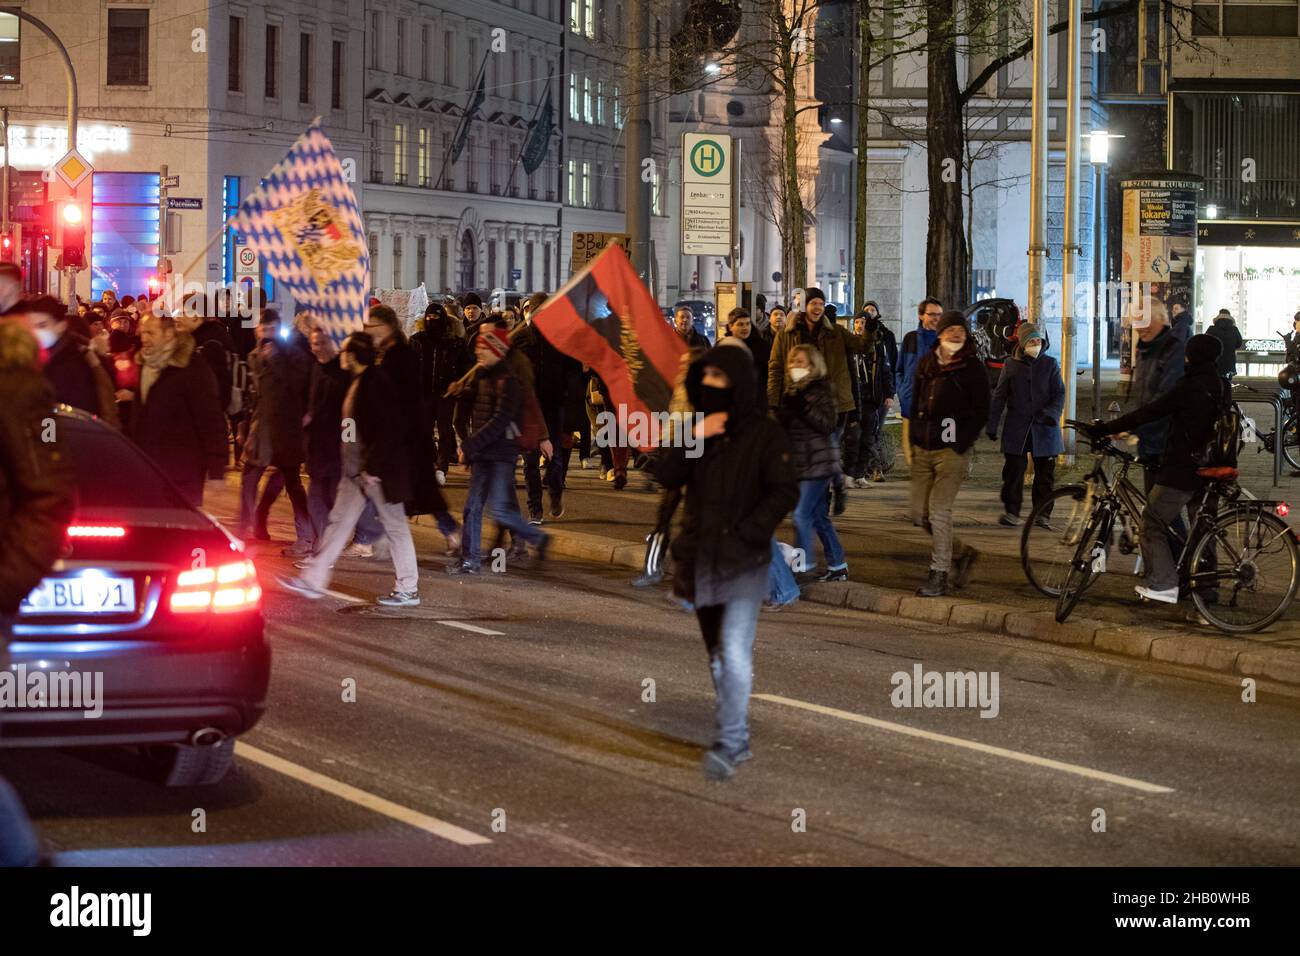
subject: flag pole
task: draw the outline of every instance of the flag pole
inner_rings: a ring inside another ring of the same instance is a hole
[[[444,159],[437,182],[437,187],[441,190],[451,153],[460,137],[461,126],[470,119],[470,113],[468,109],[462,116],[461,122],[457,127],[447,151],[444,155]],[[487,57],[491,55],[491,48],[489,47],[485,54],[476,79],[470,90],[471,104],[483,79],[486,71]]]
[[[551,95],[551,85],[554,74],[554,68],[548,74],[546,86],[542,96],[538,100],[532,119],[529,125],[530,135],[524,139],[514,164],[513,163],[505,188],[505,195],[508,196],[516,171],[521,163],[524,152],[531,139],[531,135],[547,97]]]

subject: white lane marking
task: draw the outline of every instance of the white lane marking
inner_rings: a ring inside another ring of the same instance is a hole
[[[490,844],[491,840],[449,823],[402,806],[296,764],[238,740],[235,750],[238,756],[347,801],[405,824],[460,845],[467,846]]]
[[[929,731],[832,708],[775,695],[753,694],[754,698],[781,704],[870,726],[875,728],[969,749],[1004,758],[1123,786],[1150,793],[1173,793],[1171,788],[1103,771]]]
[[[475,625],[453,620],[438,620],[436,623],[484,635],[493,636],[504,636],[503,632],[492,630]]]

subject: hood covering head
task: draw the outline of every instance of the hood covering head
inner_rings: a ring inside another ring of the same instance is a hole
[[[1217,362],[1222,350],[1222,343],[1213,336],[1202,333],[1190,337],[1186,345],[1185,354],[1189,365],[1210,364]]]
[[[39,369],[40,346],[34,336],[23,322],[11,319],[0,319],[0,373],[24,369],[35,370]]]
[[[1220,309],[1214,320],[1215,322],[1224,321],[1235,324],[1234,318],[1228,309]]]
[[[732,389],[733,400],[729,413],[728,430],[734,423],[757,413],[756,386],[756,374],[752,354],[744,344],[739,342],[732,344],[718,344],[690,365],[687,375],[686,384],[687,394],[692,407],[699,407],[703,373],[706,366],[716,366],[728,376]]]

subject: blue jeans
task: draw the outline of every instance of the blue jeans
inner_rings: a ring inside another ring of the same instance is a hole
[[[816,566],[816,553],[813,539],[814,531],[821,542],[824,550],[828,569],[832,571],[847,568],[843,549],[828,512],[828,480],[824,478],[799,481],[800,497],[792,517],[796,533],[796,546],[803,551],[806,570],[812,571]]]
[[[36,866],[40,859],[40,843],[17,794],[8,782],[0,777],[0,867]]]
[[[760,605],[760,600],[739,600],[723,604],[696,608],[696,614],[709,655],[711,673],[717,698],[715,747],[733,759],[749,746],[748,704],[752,685],[753,665],[753,648]]]
[[[354,541],[359,544],[372,544],[384,536],[382,525],[378,517],[377,509],[372,501],[367,500],[366,505],[358,522],[354,534]]]
[[[768,602],[779,606],[792,603],[798,599],[801,593],[793,573],[785,561],[780,547],[775,537],[772,538],[772,558],[769,566],[768,587]]]
[[[313,530],[313,550],[318,549],[323,541],[330,512],[333,507],[341,478],[341,469],[318,468],[311,470],[307,494],[308,509]]]
[[[482,518],[486,507],[498,527],[511,532],[513,541],[538,545],[544,537],[544,533],[536,527],[528,524],[519,509],[518,498],[514,487],[515,461],[472,461],[470,468],[470,478],[463,518],[462,561],[476,567],[481,563],[480,547]]]

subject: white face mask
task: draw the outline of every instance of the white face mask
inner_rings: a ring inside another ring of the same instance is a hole
[[[793,382],[799,383],[809,375],[811,370],[805,367],[796,367],[790,369],[790,376]]]
[[[963,342],[953,342],[944,340],[939,343],[940,348],[947,356],[952,356],[961,350],[965,343]]]
[[[59,340],[59,335],[54,330],[47,328],[43,328],[34,330],[34,334],[42,348],[49,349],[53,347]]]
[[[1042,348],[1041,343],[1032,342],[1024,347],[1024,351],[1030,358],[1037,358],[1040,353]]]

